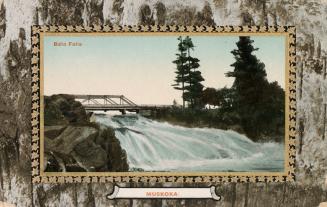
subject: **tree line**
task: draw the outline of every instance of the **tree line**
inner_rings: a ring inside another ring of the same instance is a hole
[[[218,120],[223,116],[229,116],[229,120],[233,120],[234,124],[240,125],[246,134],[256,141],[260,136],[282,134],[284,131],[284,103],[285,99],[284,95],[284,91],[279,85],[277,81],[268,83],[265,65],[252,53],[259,48],[254,48],[252,39],[248,36],[240,36],[236,44],[237,48],[231,51],[236,61],[231,64],[233,70],[226,73],[226,77],[235,78],[232,87],[216,88],[205,87],[202,83],[204,81],[200,69],[200,60],[192,55],[195,48],[191,38],[188,36],[184,38],[180,36],[178,39],[178,51],[176,58],[173,62],[176,66],[176,77],[173,86],[176,89],[181,91],[183,102],[182,109],[199,110],[204,110],[206,105],[219,111],[221,117],[217,117]]]

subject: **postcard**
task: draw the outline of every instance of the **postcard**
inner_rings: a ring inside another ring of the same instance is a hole
[[[97,26],[89,27],[67,26],[33,26],[32,31],[32,88],[33,94],[32,115],[33,137],[32,168],[33,182],[214,182],[281,182],[294,180],[295,141],[295,38],[294,27],[241,27],[219,26],[215,27],[157,26],[152,27],[134,26]]]

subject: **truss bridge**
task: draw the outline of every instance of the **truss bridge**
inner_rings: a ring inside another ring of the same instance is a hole
[[[146,111],[144,110],[152,111],[156,111],[162,109],[170,108],[172,106],[170,105],[139,105],[135,103],[123,95],[73,95],[75,98],[75,100],[81,102],[85,109],[85,110],[90,111],[119,111],[123,114],[127,113],[126,112],[126,111],[139,113],[141,111]]]

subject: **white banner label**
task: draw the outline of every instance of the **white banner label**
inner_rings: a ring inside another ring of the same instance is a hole
[[[222,196],[216,195],[214,186],[206,188],[121,188],[117,186],[115,186],[112,194],[107,195],[108,200],[109,199],[124,198],[147,198],[151,199],[158,198],[162,199],[165,198],[170,198],[174,199],[179,198],[186,198],[209,199],[213,199],[218,201],[222,198],[220,197]]]

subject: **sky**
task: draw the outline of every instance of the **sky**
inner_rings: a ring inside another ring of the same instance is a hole
[[[181,103],[181,92],[175,89],[170,85],[174,84],[176,65],[171,62],[176,59],[178,36],[174,34],[169,36],[147,35],[138,36],[122,35],[111,36],[107,35],[97,36],[44,36],[44,94],[49,95],[61,93],[73,94],[124,95],[137,104],[172,104],[174,99]],[[233,78],[226,77],[225,73],[234,69],[230,66],[235,60],[230,51],[236,48],[237,36],[200,35],[194,36],[190,35],[195,46],[192,55],[200,60],[200,70],[204,79],[203,86],[208,87],[221,88],[225,86],[230,87],[233,83]],[[268,81],[277,81],[284,89],[285,79],[285,36],[251,36],[255,43],[252,44],[260,50],[254,52],[260,61],[265,63]],[[54,42],[62,42],[68,45],[71,41],[83,44],[79,46],[54,46]]]

